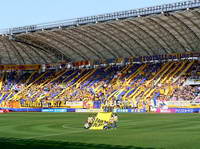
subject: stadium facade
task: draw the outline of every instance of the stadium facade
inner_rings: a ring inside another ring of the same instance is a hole
[[[0,85],[1,89],[0,106],[3,108],[10,108],[20,110],[26,109],[40,111],[44,108],[52,108],[48,111],[84,111],[100,109],[113,109],[117,111],[142,112],[146,111],[153,112],[181,112],[181,110],[187,112],[198,112],[200,107],[199,86],[199,78],[200,36],[200,0],[194,0],[133,10],[112,13],[68,20],[28,26],[6,29],[0,31],[0,48],[1,55],[0,60],[1,80]]]

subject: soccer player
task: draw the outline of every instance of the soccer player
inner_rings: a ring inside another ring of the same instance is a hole
[[[113,115],[113,124],[114,128],[117,128],[118,117],[116,113],[114,114]]]

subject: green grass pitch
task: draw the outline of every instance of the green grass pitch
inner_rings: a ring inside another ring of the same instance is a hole
[[[200,149],[200,114],[144,114],[140,113],[136,114],[132,113],[125,113],[119,114],[118,129],[97,131],[86,130],[82,128],[84,122],[90,113],[8,113],[0,115],[0,148],[3,149],[9,148],[10,149],[48,149],[96,149],[152,149],[156,148],[171,149]]]

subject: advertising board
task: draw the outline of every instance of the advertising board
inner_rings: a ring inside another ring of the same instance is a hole
[[[75,112],[90,112],[94,113],[103,112],[103,109],[75,109]]]
[[[144,109],[114,109],[113,112],[115,112],[119,113],[117,112],[122,113],[131,113],[131,112],[135,113],[146,112],[146,110]]]
[[[42,112],[67,112],[67,109],[42,109]]]

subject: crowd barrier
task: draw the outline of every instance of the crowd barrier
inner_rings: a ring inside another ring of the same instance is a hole
[[[4,110],[0,110],[0,113],[4,113]]]
[[[14,112],[42,112],[42,109],[40,108],[0,108],[0,110],[8,110]]]
[[[120,113],[142,113],[147,111],[144,109],[114,109],[113,112]]]
[[[93,112],[91,113],[103,112],[103,109],[76,109],[75,112]]]
[[[61,108],[53,108],[49,109],[42,109],[42,112],[75,112],[75,109]]]
[[[157,111],[155,112],[160,113],[199,113],[200,112],[200,108],[171,108],[167,109],[157,109]]]
[[[92,112],[96,113],[98,112],[102,112],[105,110],[101,109],[83,109],[67,108],[0,108],[0,110],[6,110],[4,109],[9,110],[15,112]],[[145,109],[139,109],[141,110],[137,109],[114,109],[113,112],[122,113],[127,113],[136,112],[134,113],[141,112],[146,112]]]
[[[66,108],[0,108],[0,110],[8,110],[14,112],[84,112],[90,112],[94,113],[103,112],[103,109],[84,109]],[[162,109],[158,108],[156,111],[156,113],[200,113],[200,108],[174,108]],[[113,112],[120,113],[143,113],[147,111],[144,109],[114,109]]]
[[[32,65],[0,65],[0,69],[1,71],[6,70],[6,71],[9,70],[36,70],[36,71],[40,70],[41,66],[42,65],[34,64]]]

